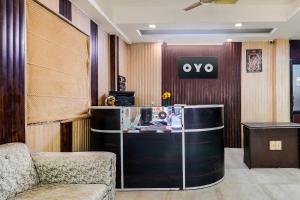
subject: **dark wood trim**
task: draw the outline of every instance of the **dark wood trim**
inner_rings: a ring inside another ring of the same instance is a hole
[[[300,59],[291,59],[290,62],[290,118],[291,122],[292,122],[296,122],[299,123],[300,121],[297,120],[295,121],[295,119],[294,115],[300,114],[300,112],[298,111],[293,111],[294,100],[293,97],[293,65],[296,64],[300,64]]]
[[[0,131],[0,144],[14,142],[25,142],[25,11],[25,0],[0,0],[0,25],[1,29],[0,34],[0,67]]]
[[[290,58],[291,60],[295,60],[300,59],[300,40],[290,40]]]
[[[95,22],[91,21],[90,24],[91,32],[90,36],[91,52],[91,100],[92,106],[97,106],[98,104],[98,26]]]
[[[69,122],[62,122],[60,126],[61,140],[61,152],[72,152],[72,128],[73,122],[71,121]]]
[[[110,35],[109,44],[110,42],[110,70],[111,78],[111,90],[114,91],[118,89],[116,84],[118,75],[119,75],[119,37],[115,35]]]
[[[72,5],[70,1],[68,0],[59,0],[59,13],[66,18],[71,21],[72,21]]]
[[[299,118],[299,116],[300,112],[294,111],[293,110],[293,71],[292,66],[295,64],[300,64],[300,40],[290,40],[290,118],[291,122],[295,122],[295,120]],[[296,115],[298,116],[293,116]]]

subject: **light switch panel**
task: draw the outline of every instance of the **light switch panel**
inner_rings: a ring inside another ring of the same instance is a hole
[[[269,141],[269,150],[274,151],[281,151],[282,149],[282,141]]]

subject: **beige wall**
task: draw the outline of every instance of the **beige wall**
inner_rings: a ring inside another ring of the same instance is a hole
[[[89,17],[84,14],[80,9],[73,4],[72,5],[72,21],[73,25],[83,32],[88,35],[90,35],[90,21]]]
[[[61,148],[60,145],[60,124],[61,123],[57,122],[55,123],[51,123],[32,125],[26,127],[26,133],[25,137],[26,141],[26,144],[32,152],[41,152],[39,151],[48,152],[59,152]]]
[[[59,0],[36,0],[38,1],[53,11],[57,13],[59,13]]]
[[[285,39],[280,39],[282,40],[277,40],[275,44],[275,65],[274,70],[275,68],[274,83],[275,88],[274,91],[274,103],[275,105],[273,115],[274,113],[274,120],[278,122],[289,122],[290,120],[290,68],[289,61],[290,57],[289,46],[289,40]]]
[[[128,90],[135,91],[136,105],[161,105],[161,76],[162,72],[161,53],[161,43],[140,43],[138,44],[131,44],[129,47],[130,56],[129,60],[129,64],[127,68],[127,86]]]
[[[110,75],[109,56],[109,35],[105,32],[99,26],[98,31],[99,50],[98,61],[99,65],[98,72],[98,94],[99,98],[98,98],[100,105],[104,105],[105,98],[108,93],[110,89]]]
[[[242,62],[241,66],[242,68],[241,81],[242,79],[241,88],[241,122],[271,122],[282,121],[284,122],[289,121],[289,44],[288,40],[281,39],[283,40],[277,40],[272,45],[268,42],[246,42],[242,44]],[[263,53],[263,73],[246,73],[246,49],[262,49]]]
[[[127,77],[127,70],[129,66],[129,57],[130,59],[129,49],[130,45],[129,45],[121,39],[119,39],[119,73],[122,77],[123,76]]]
[[[241,83],[241,122],[273,122],[273,79],[274,57],[274,45],[267,42],[244,42],[242,46]],[[263,73],[246,73],[246,49],[262,49],[263,58]]]

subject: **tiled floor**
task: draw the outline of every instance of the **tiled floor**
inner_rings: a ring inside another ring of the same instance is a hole
[[[249,170],[242,161],[243,159],[243,153],[242,149],[226,149],[225,158],[225,166],[226,168],[224,181],[217,185],[206,189],[189,191],[156,191],[126,192],[117,192],[117,200],[300,200],[300,169],[253,169]]]

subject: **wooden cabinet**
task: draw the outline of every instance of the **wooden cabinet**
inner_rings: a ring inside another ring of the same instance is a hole
[[[299,168],[299,134],[300,124],[290,123],[243,123],[244,137],[244,161],[246,165],[250,168]]]

